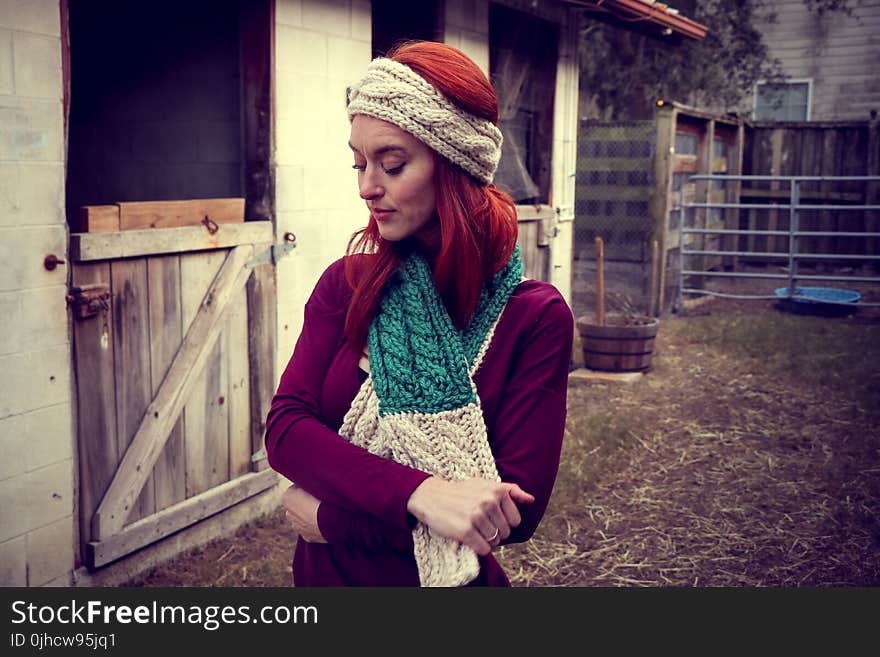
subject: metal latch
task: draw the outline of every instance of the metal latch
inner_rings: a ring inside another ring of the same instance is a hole
[[[264,252],[247,262],[244,267],[253,268],[265,264],[275,264],[278,260],[292,251],[296,246],[296,238],[294,234],[290,232],[285,232],[283,237],[284,241],[279,244],[274,244]]]
[[[75,319],[85,319],[96,315],[100,312],[109,310],[111,297],[109,285],[105,283],[99,283],[72,287],[67,297],[68,302],[73,308]]]

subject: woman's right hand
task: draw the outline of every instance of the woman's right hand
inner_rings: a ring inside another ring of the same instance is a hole
[[[449,481],[436,477],[430,477],[417,487],[410,497],[406,509],[419,520],[438,533],[470,547],[479,555],[484,556],[510,536],[511,530],[520,524],[521,516],[517,508],[517,503],[533,503],[535,498],[515,484],[475,478],[458,481]]]
[[[300,538],[311,543],[327,543],[318,525],[317,516],[320,501],[303,489],[293,484],[282,495],[281,501],[284,508],[286,518]]]

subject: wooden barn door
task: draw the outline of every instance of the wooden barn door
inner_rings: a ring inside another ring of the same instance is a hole
[[[525,277],[546,282],[550,282],[550,247],[554,229],[555,211],[550,205],[517,205],[518,227],[518,240],[523,261]]]
[[[272,393],[274,338],[274,273],[271,266],[254,266],[253,259],[272,245],[272,225],[268,220],[231,224],[73,234],[71,242],[72,275],[71,304],[73,311],[80,467],[80,527],[84,560],[96,569],[275,485],[277,478],[262,455],[263,422]]]

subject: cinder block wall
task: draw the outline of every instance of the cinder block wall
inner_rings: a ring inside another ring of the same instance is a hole
[[[67,585],[74,562],[74,480],[71,359],[65,296],[68,270],[65,264],[50,272],[42,266],[45,255],[52,253],[67,261],[64,209],[64,152],[59,4],[57,0],[0,0],[0,373],[0,586]]]
[[[277,265],[278,297],[278,333],[277,376],[283,372],[302,326],[304,304],[323,270],[343,254],[351,234],[367,223],[367,211],[357,192],[356,172],[352,170],[353,159],[347,143],[351,133],[345,106],[346,88],[359,79],[371,59],[371,6],[368,0],[278,0],[276,6],[275,49],[276,121],[276,195],[277,233],[292,232],[297,236],[297,249]]]

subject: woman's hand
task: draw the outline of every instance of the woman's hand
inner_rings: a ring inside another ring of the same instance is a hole
[[[286,512],[286,518],[298,535],[307,542],[314,543],[327,543],[318,526],[317,515],[320,501],[309,493],[295,485],[291,485],[284,493],[281,500]]]
[[[476,478],[459,481],[447,481],[437,477],[430,477],[415,489],[407,504],[407,510],[436,532],[470,547],[481,556],[487,555],[505,539],[509,537],[512,529],[520,524],[521,518],[516,503],[534,503],[534,497],[520,488],[517,484],[492,481]]]

